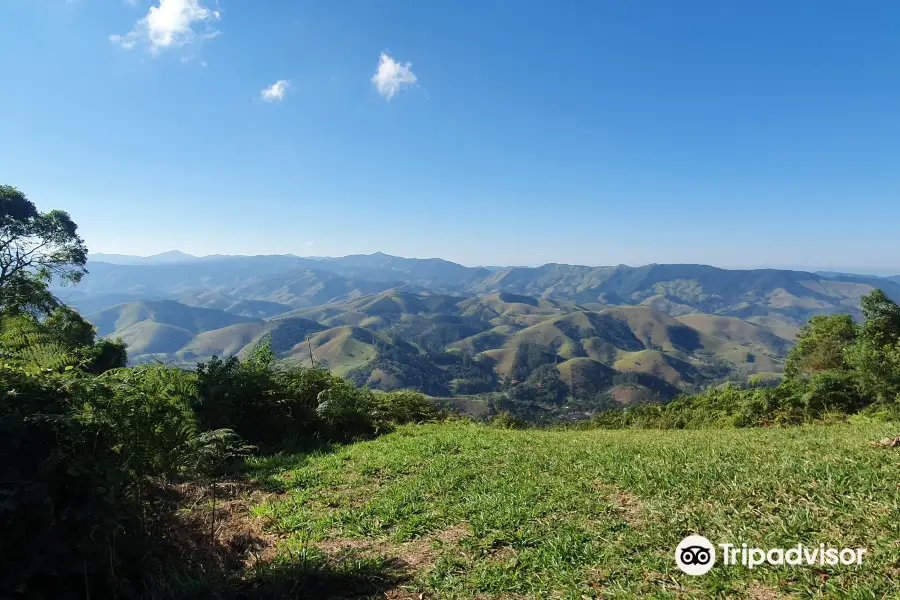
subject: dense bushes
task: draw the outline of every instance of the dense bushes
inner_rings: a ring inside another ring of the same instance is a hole
[[[231,428],[247,441],[265,448],[280,448],[312,440],[325,441],[341,441],[382,432],[397,424],[433,419],[438,415],[433,405],[422,394],[406,391],[386,393],[360,389],[323,369],[296,367],[276,369],[274,355],[268,346],[260,346],[243,361],[233,358],[226,360],[214,359],[197,367],[198,394],[192,403],[203,429]]]
[[[155,548],[162,542],[148,489],[159,479],[209,476],[258,446],[263,451],[295,447],[299,444],[340,441],[384,432],[396,424],[434,419],[439,413],[423,395],[412,392],[377,393],[357,388],[321,369],[276,369],[269,348],[261,347],[244,361],[214,359],[193,373],[158,365],[114,369],[99,375],[72,366],[34,372],[12,364],[0,365],[0,532],[0,565],[0,598],[12,594],[49,597],[120,594],[124,598],[149,584]]]
[[[682,396],[667,404],[648,404],[602,412],[592,419],[590,426],[613,428],[648,428],[748,427],[782,425],[794,425],[819,421],[839,420],[858,413],[890,419],[900,419],[900,401],[896,398],[878,400],[863,393],[864,386],[859,375],[850,371],[825,371],[802,378],[787,380],[777,386],[768,386],[744,388],[731,382],[696,395]]]
[[[631,427],[682,428],[717,427],[746,427],[797,424],[841,416],[858,411],[858,396],[848,393],[851,389],[846,381],[831,374],[822,374],[802,383],[795,382],[773,387],[754,387],[747,389],[730,383],[693,395],[680,397],[668,404],[648,404],[600,413],[591,422],[596,426],[615,428]]]
[[[91,381],[73,380],[56,375],[32,376],[8,367],[0,367],[0,487],[0,574],[0,595],[5,596],[15,590],[26,596],[52,595],[68,588],[82,591],[85,586],[107,587],[107,577],[114,568],[108,550],[118,533],[121,547],[135,549],[122,534],[122,529],[134,529],[129,517],[132,511],[123,509],[127,503],[128,467],[118,447],[122,441],[108,423],[83,418],[83,407],[91,410],[109,397],[109,391]],[[101,570],[96,565],[110,565]]]

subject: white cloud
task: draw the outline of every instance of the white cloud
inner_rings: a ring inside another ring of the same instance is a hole
[[[311,240],[307,241],[304,243],[308,246],[310,246],[314,245],[315,242]]]
[[[405,87],[417,85],[417,79],[411,70],[411,63],[402,64],[397,62],[390,56],[386,52],[382,52],[377,70],[371,80],[380,94],[388,101],[399,91]]]
[[[139,43],[148,43],[152,53],[156,54],[165,49],[173,47],[180,47],[193,42],[197,35],[195,27],[206,22],[206,30],[200,34],[203,39],[211,39],[222,33],[212,29],[209,24],[220,19],[220,11],[207,8],[200,0],[157,0],[159,4],[151,7],[146,16],[139,20],[132,31],[124,36],[116,34],[109,36],[111,42],[119,44],[125,49],[132,49]]]
[[[289,83],[287,80],[280,80],[269,87],[262,90],[261,95],[262,99],[267,102],[276,102],[284,99]]]

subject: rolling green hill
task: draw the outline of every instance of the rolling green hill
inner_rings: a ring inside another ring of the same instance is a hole
[[[259,319],[229,314],[219,310],[191,307],[170,300],[131,302],[118,305],[88,316],[89,321],[97,327],[100,336],[114,336],[132,326],[142,322],[149,321],[176,327],[195,333],[217,329],[240,323],[260,322]]]
[[[563,360],[579,357],[591,358],[599,362],[608,363],[616,357],[619,350],[642,350],[644,346],[626,325],[609,316],[596,313],[579,311],[555,317],[518,331],[504,339],[499,347],[483,352],[496,362],[496,369],[501,375],[521,378],[520,363],[516,358],[521,356],[521,348],[526,345],[543,348],[554,356],[558,356]]]
[[[696,367],[688,362],[656,350],[647,349],[624,355],[613,364],[614,368],[620,372],[626,372],[641,373],[657,377],[677,387],[681,387],[701,383],[702,379]]]
[[[783,356],[791,345],[789,341],[770,330],[762,323],[753,323],[733,317],[725,317],[696,313],[678,317],[679,321],[701,332],[748,347],[756,349],[764,353],[774,356]],[[781,329],[776,325],[774,329],[780,331]]]
[[[361,366],[374,359],[377,354],[377,343],[386,344],[390,343],[385,337],[370,330],[352,326],[340,326],[324,330],[311,337],[308,344],[301,341],[285,353],[286,358],[305,363],[309,358],[310,346],[315,362],[342,376],[348,371]]]
[[[102,336],[121,337],[128,345],[132,362],[166,358],[187,366],[217,356],[241,355],[265,340],[270,342],[279,359],[306,364],[311,360],[355,382],[379,389],[414,387],[436,396],[501,393],[509,385],[515,397],[543,411],[542,393],[522,392],[522,386],[544,385],[528,378],[543,365],[553,365],[566,393],[589,403],[659,401],[729,379],[743,380],[756,373],[777,373],[790,343],[769,330],[789,327],[776,320],[773,325],[755,324],[733,317],[693,314],[675,318],[645,305],[605,307],[595,312],[573,302],[503,292],[474,296],[393,289],[314,307],[298,308],[263,319],[231,313],[238,306],[278,310],[287,305],[269,306],[266,301],[238,300],[222,292],[184,292],[184,300],[221,308],[201,308],[170,301],[134,302],[116,306],[89,316]]]
[[[152,355],[169,355],[174,353],[194,338],[196,333],[177,326],[147,320],[136,323],[116,332],[114,336],[119,338],[127,344],[132,362],[141,362]]]
[[[572,358],[583,357],[611,366],[622,372],[639,372],[660,376],[670,383],[686,388],[724,377],[730,374],[741,376],[759,372],[779,371],[788,343],[773,335],[761,335],[772,346],[745,345],[694,328],[676,319],[645,306],[609,308],[599,312],[579,311],[552,317],[537,324],[517,331],[510,328],[485,332],[456,343],[457,347],[481,353],[493,361],[498,374],[517,379],[534,366],[535,361],[564,361]],[[631,356],[653,350],[655,359],[637,365]],[[536,351],[527,348],[538,349],[544,353],[544,358],[527,358]],[[756,332],[761,329],[748,323],[746,327]]]
[[[266,325],[263,320],[231,314],[218,310],[192,307],[169,300],[130,302],[117,305],[86,317],[97,329],[99,335],[112,338],[121,338],[127,345],[131,362],[140,362],[146,359],[160,357],[179,358],[179,352],[187,346],[202,346],[206,340],[196,341],[197,336],[209,332],[224,332],[213,336],[224,349],[234,349],[242,338],[227,339],[239,331],[232,327],[244,325],[240,331],[264,329]]]
[[[589,358],[580,357],[567,360],[555,366],[560,375],[561,380],[568,385],[574,396],[587,395],[594,395],[607,389],[613,385],[615,377],[618,373],[614,368]]]
[[[456,341],[479,333],[489,328],[489,324],[475,317],[466,315],[460,306],[466,299],[456,296],[422,293],[414,293],[403,290],[392,290],[382,293],[340,303],[307,309],[298,309],[281,316],[298,316],[315,320],[328,327],[357,326],[397,336],[426,350],[439,351]]]
[[[297,307],[321,305],[359,297],[366,294],[375,293],[396,287],[403,283],[390,282],[354,281],[333,273],[316,269],[303,269],[283,273],[252,277],[233,287],[222,289],[231,297],[243,299],[271,302]]]
[[[179,348],[174,354],[179,361],[188,363],[202,361],[214,356],[227,357],[238,355],[242,349],[258,341],[263,335],[271,330],[272,326],[266,323],[257,323],[243,323],[197,334]]]
[[[206,290],[183,292],[176,297],[177,301],[188,306],[217,309],[233,314],[259,318],[268,318],[291,311],[293,306],[260,300],[238,299],[229,296],[221,292]]]

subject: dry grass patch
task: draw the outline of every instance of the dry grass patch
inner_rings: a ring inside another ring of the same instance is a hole
[[[603,483],[598,480],[594,480],[591,487],[606,498],[615,510],[630,527],[640,527],[646,522],[646,511],[643,502],[635,495],[627,491],[610,484]]]
[[[262,491],[245,482],[237,481],[226,481],[215,483],[215,502],[212,485],[203,485],[193,482],[166,486],[166,491],[180,505],[172,532],[174,543],[189,551],[204,551],[220,557],[220,563],[234,567],[249,568],[261,562],[271,560],[276,554],[279,536],[266,531],[267,520],[251,515],[250,507],[265,501],[279,501],[285,494],[275,494]]]
[[[402,543],[396,543],[384,538],[375,539],[338,537],[315,542],[315,546],[322,551],[333,560],[341,560],[349,556],[380,556],[394,562],[411,571],[421,571],[434,563],[442,549],[448,546],[453,547],[463,538],[471,533],[470,528],[463,524],[446,528],[430,535]]]
[[[751,581],[748,587],[748,597],[752,600],[783,600],[789,598],[789,596],[784,595],[774,588],[755,581]]]

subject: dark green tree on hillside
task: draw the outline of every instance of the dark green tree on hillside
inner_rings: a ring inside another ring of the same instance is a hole
[[[846,362],[859,376],[861,394],[873,400],[900,402],[900,305],[889,298],[880,290],[876,290],[862,298],[861,304],[865,319],[860,329],[857,343],[845,352]]]
[[[882,345],[896,343],[900,338],[900,306],[892,300],[881,290],[875,290],[861,298],[861,306],[865,319],[861,329],[861,338],[876,345]]]
[[[0,185],[0,358],[7,364],[31,371],[80,367],[90,372],[98,373],[126,364],[125,346],[120,342],[96,341],[96,330],[75,311],[61,303],[50,291],[49,285],[55,279],[64,283],[78,283],[86,272],[87,248],[77,232],[77,226],[66,212],[58,210],[43,213],[20,191],[12,186]]]
[[[86,272],[87,250],[84,241],[77,233],[77,226],[65,211],[53,210],[43,214],[18,188],[0,184],[0,306],[6,310],[24,307],[34,307],[45,310],[55,305],[55,300],[46,287],[54,277],[65,283],[78,283]]]
[[[859,328],[849,315],[841,314],[821,315],[811,318],[809,322],[800,328],[797,334],[797,345],[790,351],[785,364],[785,376],[789,378],[837,369],[843,370],[847,367],[844,356],[845,350],[856,342]]]

